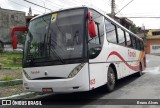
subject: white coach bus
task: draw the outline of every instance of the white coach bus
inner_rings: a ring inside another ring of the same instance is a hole
[[[74,8],[62,10],[39,16],[31,20],[28,29],[28,33],[26,37],[23,58],[23,86],[26,91],[41,92],[73,92],[88,91],[102,86],[109,91],[113,91],[117,80],[135,73],[140,76],[142,75],[142,71],[146,68],[146,63],[143,40],[138,37],[105,14],[92,8],[84,7],[77,7],[79,8]]]

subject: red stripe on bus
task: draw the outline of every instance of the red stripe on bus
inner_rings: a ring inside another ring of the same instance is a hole
[[[139,65],[135,66],[133,66],[127,63],[124,59],[118,52],[114,51],[110,53],[107,59],[107,61],[109,57],[113,55],[115,55],[121,59],[129,68],[135,71],[139,71]]]

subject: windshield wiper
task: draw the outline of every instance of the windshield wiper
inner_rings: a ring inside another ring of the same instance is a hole
[[[50,34],[49,45],[49,50],[61,61],[64,65],[64,59],[63,61],[62,57],[59,56],[55,50],[55,47],[51,44],[51,40],[52,41],[57,44],[54,40],[51,39],[51,35]]]
[[[55,50],[50,49],[51,52],[55,55],[56,55],[56,56],[64,65],[64,60],[59,56]],[[55,48],[54,47],[54,49],[55,49]]]

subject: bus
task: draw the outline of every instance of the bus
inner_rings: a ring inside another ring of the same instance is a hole
[[[66,9],[53,12],[36,17],[31,20],[28,29],[28,33],[26,37],[25,42],[23,54],[23,86],[26,91],[39,92],[49,93],[56,92],[62,93],[73,92],[89,91],[102,86],[109,92],[113,91],[117,80],[125,77],[135,73],[140,77],[146,66],[146,59],[144,49],[144,45],[143,40],[115,21],[107,15],[100,11],[96,9],[87,7],[77,7],[75,8]]]

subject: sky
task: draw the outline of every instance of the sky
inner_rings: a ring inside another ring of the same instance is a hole
[[[119,0],[115,0],[116,7],[115,10],[116,16],[121,17],[160,17],[160,0]],[[38,5],[45,6],[45,7],[50,9],[53,11],[59,10],[60,9],[72,7],[85,5],[88,6],[95,7],[101,10],[107,12],[105,13],[110,13],[111,11],[111,1],[113,0],[28,0]],[[26,16],[27,15],[29,8],[30,6],[33,14],[43,14],[52,11],[36,6],[24,1],[25,0],[0,0],[0,7],[6,9],[17,10],[26,12]],[[135,25],[140,27],[145,26],[145,29],[160,29],[160,18],[129,18]],[[129,3],[131,1],[132,1],[130,4],[123,9],[122,9],[125,5]],[[121,11],[118,13],[116,12]]]

